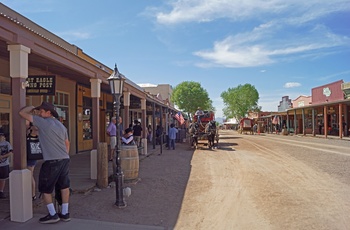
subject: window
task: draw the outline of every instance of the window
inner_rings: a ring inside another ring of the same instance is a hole
[[[88,97],[83,97],[83,119],[82,117],[83,123],[83,139],[85,140],[89,140],[93,138],[92,125],[92,99]]]
[[[7,77],[0,76],[0,94],[4,94],[11,95],[11,78]]]
[[[67,129],[68,131],[69,125],[69,94],[64,93],[60,92],[56,92],[55,96],[48,96],[50,95],[44,96],[44,100],[53,104],[56,106],[56,110],[59,116],[59,119],[64,125]]]

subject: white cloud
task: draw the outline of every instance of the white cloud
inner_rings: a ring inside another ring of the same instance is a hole
[[[323,81],[327,81],[334,78],[336,79],[340,76],[344,76],[345,77],[349,75],[350,74],[350,70],[346,70],[348,71],[338,72],[340,73],[334,73],[330,75],[324,76],[319,78],[319,80]],[[347,82],[346,80],[345,82]]]
[[[300,87],[301,85],[301,83],[295,82],[288,82],[286,83],[285,83],[283,87],[286,88],[291,88]]]
[[[142,83],[138,84],[140,87],[157,87],[157,85],[149,83]]]
[[[302,0],[267,0],[263,1],[259,0],[187,0],[176,0],[169,4],[171,9],[167,12],[162,9],[155,13],[156,18],[158,23],[163,24],[175,24],[187,22],[203,22],[212,21],[221,18],[228,18],[235,21],[239,21],[247,19],[263,17],[271,15],[277,15],[283,17],[292,14],[295,16],[288,18],[290,23],[299,24],[312,20],[337,11],[346,11],[350,9],[349,1],[345,0],[336,0],[328,1],[310,0],[306,1]],[[153,13],[155,10],[153,7],[152,9]]]
[[[72,41],[88,39],[91,37],[91,34],[87,32],[70,31],[64,31],[66,32],[61,32],[57,33],[60,37],[64,37],[66,41],[67,40]]]
[[[333,13],[350,11],[350,5],[348,0],[321,1],[317,0],[268,0],[264,1],[258,0],[176,0],[171,3],[170,10],[156,13],[156,19],[159,24],[170,25],[184,23],[213,21],[219,19],[225,19],[233,25],[247,21],[257,23],[261,20],[261,24],[250,30],[240,31],[236,34],[229,35],[225,38],[213,42],[213,47],[193,52],[193,55],[203,59],[195,65],[202,68],[213,67],[223,67],[234,68],[263,66],[283,61],[290,61],[294,59],[307,58],[311,59],[326,55],[330,53],[339,52],[344,49],[333,49],[350,45],[350,38],[332,33],[331,30],[320,24],[317,24],[317,20],[325,16]]]
[[[279,37],[281,30],[275,26],[274,21],[255,28],[250,32],[241,33],[228,37],[221,41],[216,41],[212,49],[199,51],[192,53],[210,63],[200,63],[196,66],[216,66],[233,68],[246,67],[252,67],[268,65],[277,62],[295,59],[299,59],[303,57],[314,58],[325,55],[329,52],[334,52],[338,48],[338,52],[343,51],[340,47],[347,46],[350,42],[349,38],[331,33],[328,29],[322,26],[317,26],[308,31],[307,39],[304,34],[292,34],[289,38]]]

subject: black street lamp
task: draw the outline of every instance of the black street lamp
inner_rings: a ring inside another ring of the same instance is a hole
[[[123,91],[123,85],[125,80],[119,72],[116,64],[115,67],[114,71],[110,77],[109,76],[108,80],[111,90],[111,92],[114,97],[115,106],[116,112],[116,119],[117,117],[116,128],[117,132],[116,133],[116,137],[117,141],[116,146],[116,161],[117,167],[115,180],[116,186],[116,200],[115,205],[119,207],[120,208],[126,207],[126,205],[125,201],[123,197],[123,177],[124,177],[123,173],[121,169],[120,156],[120,131],[119,118],[120,102],[120,98]]]

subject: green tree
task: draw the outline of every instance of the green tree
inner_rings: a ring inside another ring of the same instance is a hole
[[[229,88],[228,90],[221,93],[221,97],[224,103],[224,107],[223,112],[226,117],[235,118],[239,120],[244,117],[250,111],[258,111],[262,108],[258,106],[259,94],[255,87],[249,84],[239,85],[235,88]]]
[[[201,107],[203,111],[204,110],[214,110],[214,107],[212,105],[212,101],[209,97],[208,92],[203,88],[202,87],[200,83],[191,81],[186,81],[177,85],[173,90],[173,91],[171,99],[174,104],[181,110],[188,114],[190,116],[189,114],[194,114],[198,107]]]

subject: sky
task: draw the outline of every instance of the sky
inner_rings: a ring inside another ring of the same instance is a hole
[[[350,0],[194,0],[102,0],[98,1],[74,0],[6,0],[2,3],[70,43],[79,47],[88,55],[112,69],[116,63],[119,71],[133,82],[139,84],[170,84],[173,88],[185,81],[199,82],[208,93],[216,110],[216,117],[224,117],[222,110],[224,105],[220,94],[239,85],[250,84],[256,88],[259,94],[258,105],[265,111],[276,111],[283,96],[288,96],[293,100],[302,95],[311,96],[311,89],[340,80],[350,83]]]

